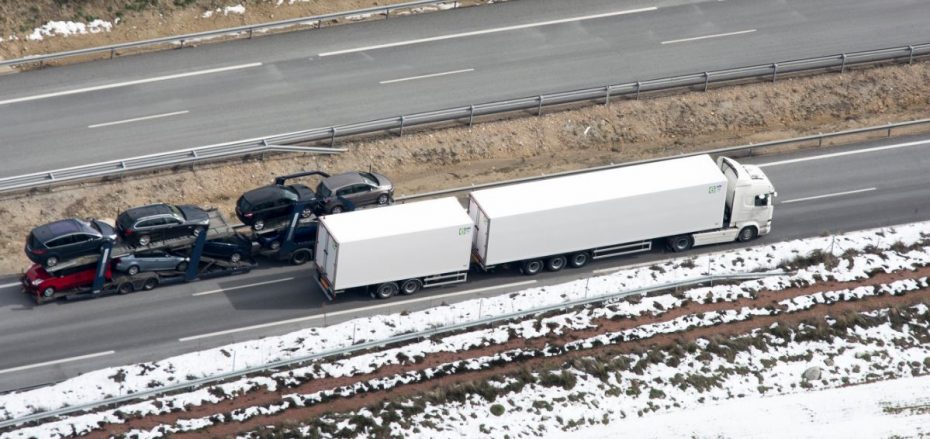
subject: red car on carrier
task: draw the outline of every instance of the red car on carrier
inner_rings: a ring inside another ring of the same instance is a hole
[[[23,285],[28,293],[37,297],[51,298],[58,292],[82,288],[90,288],[94,281],[97,269],[94,265],[73,270],[65,270],[61,273],[51,274],[40,264],[33,264],[22,278]],[[105,275],[105,280],[110,281],[112,277],[112,264],[107,264]]]

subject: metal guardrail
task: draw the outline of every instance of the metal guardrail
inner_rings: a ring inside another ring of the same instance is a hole
[[[741,273],[705,276],[700,278],[668,283],[598,296],[594,296],[536,308],[441,327],[419,332],[405,334],[391,338],[360,343],[350,346],[288,360],[283,360],[227,373],[118,397],[109,398],[91,403],[38,413],[14,419],[0,421],[0,429],[54,417],[97,409],[101,407],[119,404],[185,390],[271,370],[332,357],[337,357],[374,348],[421,339],[425,339],[437,335],[529,316],[567,308],[620,299],[637,294],[642,295],[654,292],[720,281],[754,279],[770,276],[785,275],[784,271]]]
[[[393,199],[398,202],[434,197],[513,184],[592,172],[668,160],[674,158],[681,158],[708,154],[713,156],[722,155],[731,155],[735,153],[742,153],[752,156],[753,150],[757,149],[816,141],[820,147],[825,139],[882,131],[886,131],[890,137],[892,129],[926,124],[930,124],[930,119],[922,119],[912,121],[826,133],[752,144],[708,150],[620,163],[541,175],[487,183],[435,191],[412,195],[398,196]]]
[[[301,25],[321,27],[324,21],[357,17],[364,19],[374,16],[384,16],[387,20],[393,11],[413,8],[426,5],[450,5],[449,9],[460,7],[460,1],[448,0],[417,0],[409,2],[313,16],[227,28],[216,30],[123,43],[27,57],[4,61],[0,61],[0,66],[10,66],[42,62],[70,57],[106,53],[112,58],[116,55],[118,50],[125,49],[141,48],[167,44],[175,44],[183,47],[185,43],[225,36],[239,36],[245,34],[251,39],[256,31],[262,32],[275,29]]]
[[[0,178],[0,193],[82,179],[121,174],[135,170],[121,165],[144,158],[143,169],[151,169],[198,161],[205,159],[190,151],[212,151],[225,157],[261,152],[257,147],[258,142],[270,150],[267,145],[289,145],[313,142],[328,142],[330,147],[335,146],[337,137],[355,136],[395,130],[402,136],[406,128],[439,123],[460,122],[472,125],[476,117],[496,115],[518,111],[532,111],[539,115],[545,107],[592,101],[601,101],[608,106],[612,97],[639,96],[643,93],[682,88],[707,90],[711,83],[765,79],[775,81],[779,75],[794,74],[834,68],[842,72],[852,65],[902,60],[912,63],[916,57],[930,57],[930,43],[835,55],[673,77],[533,96],[392,117],[357,123],[325,127],[274,135],[266,137],[127,159],[4,178]],[[926,121],[912,121],[903,123],[864,129],[860,132],[888,130],[900,127],[926,123]],[[814,140],[851,134],[842,132],[811,136],[804,140]],[[764,147],[765,143],[729,149],[735,151]],[[789,141],[771,142],[771,145],[798,142],[793,138]],[[310,151],[305,148],[292,151]]]

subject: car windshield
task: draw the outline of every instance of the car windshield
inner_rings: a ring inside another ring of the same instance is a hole
[[[377,186],[380,184],[379,183],[377,179],[374,175],[370,173],[360,172],[359,174],[366,183],[372,186]]]
[[[316,191],[319,196],[322,197],[329,197],[332,195],[332,191],[324,184],[326,183],[321,182],[317,187]]]
[[[181,211],[177,206],[171,205],[169,207],[172,213],[178,217],[182,218],[186,218],[185,217]]]
[[[295,188],[291,186],[289,186],[285,187],[286,190],[282,192],[283,199],[284,198],[295,202],[299,200],[299,194]]]

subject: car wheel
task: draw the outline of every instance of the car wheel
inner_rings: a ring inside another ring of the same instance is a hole
[[[304,219],[308,218],[313,215],[313,211],[311,208],[307,207],[302,210],[300,214],[301,218],[305,218]]]
[[[137,239],[138,245],[143,246],[144,246],[148,245],[151,241],[151,237],[148,235],[142,235]]]
[[[58,258],[54,256],[53,256],[46,258],[46,267],[53,267],[57,265],[58,263]]]
[[[344,212],[343,211],[343,207],[340,205],[338,205],[331,208],[330,211],[331,214],[336,214]]]
[[[189,263],[185,261],[182,261],[184,262],[180,262],[176,267],[176,270],[180,272],[184,272],[188,269]]]
[[[275,251],[279,250],[281,246],[281,242],[276,240],[269,244],[270,249],[274,251]]]
[[[130,282],[125,282],[120,284],[119,285],[117,291],[118,294],[123,295],[131,293],[134,289],[132,283]]]
[[[42,290],[42,297],[47,298],[49,298],[53,296],[56,290],[52,287],[48,287]]]
[[[738,241],[742,242],[746,242],[750,241],[754,239],[758,236],[758,230],[753,226],[748,226],[740,230],[738,237]]]
[[[290,260],[293,265],[301,265],[307,262],[311,259],[311,253],[306,250],[298,250],[292,254]]]
[[[232,254],[231,254],[229,258],[229,261],[233,263],[237,263],[241,261],[242,257],[241,253],[236,252]]]
[[[571,256],[568,262],[572,268],[580,268],[584,266],[589,262],[590,258],[587,252],[579,252],[572,255]]]
[[[264,221],[262,220],[258,220],[254,222],[252,226],[253,230],[258,231],[260,231],[264,229]]]
[[[522,273],[529,276],[538,274],[543,270],[544,266],[543,262],[540,260],[529,260],[523,262],[521,269]]]
[[[137,265],[132,265],[134,266],[130,266],[127,270],[127,274],[131,275],[135,275],[139,273],[140,269]]]
[[[399,288],[396,282],[387,282],[379,285],[375,293],[376,297],[382,299],[387,299],[397,294]]]
[[[416,293],[422,287],[421,282],[417,279],[408,279],[402,283],[400,288],[400,292],[405,295],[410,295]]]
[[[146,280],[143,284],[142,288],[144,291],[148,291],[152,290],[158,286],[159,282],[157,278],[153,277],[152,278],[146,279]]]
[[[390,200],[389,196],[386,194],[382,194],[377,198],[377,203],[380,205],[387,205]]]
[[[567,260],[565,256],[556,256],[549,258],[546,262],[546,269],[549,271],[559,271],[566,266]]]
[[[689,250],[693,244],[693,238],[689,235],[679,235],[668,239],[668,244],[673,252],[681,252]]]

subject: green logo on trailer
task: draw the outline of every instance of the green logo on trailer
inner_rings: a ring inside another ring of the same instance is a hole
[[[458,235],[461,236],[466,235],[471,229],[470,225],[465,227],[460,227]]]
[[[717,185],[713,185],[708,187],[708,194],[714,194],[719,192],[723,190],[723,185],[719,184]]]

